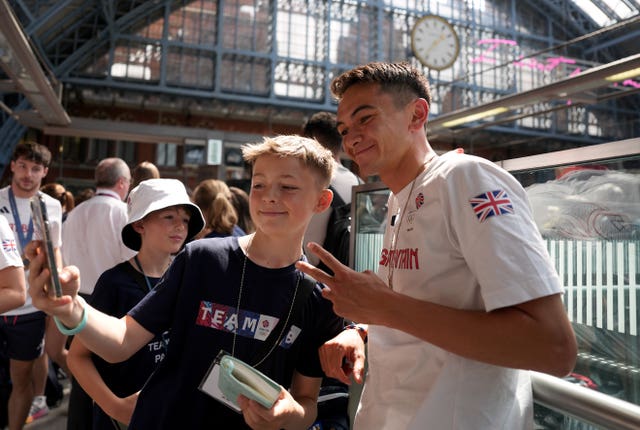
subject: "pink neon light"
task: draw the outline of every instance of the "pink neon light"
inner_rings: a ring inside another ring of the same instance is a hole
[[[576,60],[560,56],[547,58],[545,62],[541,62],[534,58],[530,58],[513,61],[513,65],[517,67],[527,67],[535,70],[546,71],[550,71],[563,64],[576,64]],[[488,45],[480,55],[471,59],[471,63],[488,63],[493,64],[497,61],[484,55],[493,51],[498,47],[502,45],[517,46],[518,44],[514,39],[482,39],[477,42],[478,45]],[[622,81],[622,86],[630,86],[636,88],[640,88],[640,82],[629,79]],[[569,74],[570,78],[581,73],[581,69],[578,67]]]
[[[622,84],[626,86],[630,86],[636,88],[640,88],[640,82],[635,81],[631,79],[626,79],[628,80],[624,80]]]
[[[485,49],[485,53],[488,53],[494,50],[500,45],[507,45],[516,46],[517,42],[513,40],[505,39],[482,39],[477,42],[478,45],[484,45],[486,44],[491,45]],[[495,59],[489,58],[481,53],[479,56],[471,59],[471,63],[479,63],[477,62],[486,63],[495,63]]]

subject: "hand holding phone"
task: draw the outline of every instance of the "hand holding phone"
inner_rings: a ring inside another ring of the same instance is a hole
[[[50,226],[45,201],[41,193],[38,193],[30,199],[33,220],[41,236],[46,259],[46,266],[50,272],[50,284],[53,288],[56,297],[62,297],[62,289],[59,279],[53,244],[51,237]]]

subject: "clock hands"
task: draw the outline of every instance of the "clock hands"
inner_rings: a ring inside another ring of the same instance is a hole
[[[429,48],[425,50],[425,54],[427,54],[433,50],[442,42],[446,39],[446,35],[444,34],[439,34],[441,35],[437,38],[439,39],[434,40]]]

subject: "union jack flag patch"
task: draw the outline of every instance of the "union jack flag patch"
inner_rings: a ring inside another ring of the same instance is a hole
[[[3,239],[2,242],[2,246],[4,251],[7,252],[17,252],[17,248],[16,243],[14,239]]]
[[[469,200],[471,206],[480,222],[484,222],[488,218],[492,216],[515,213],[511,202],[507,194],[504,190],[494,190],[479,195]]]

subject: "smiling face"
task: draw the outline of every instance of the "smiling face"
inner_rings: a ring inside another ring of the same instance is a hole
[[[402,159],[409,156],[412,144],[410,132],[413,126],[412,120],[415,101],[399,106],[395,102],[392,94],[380,91],[378,84],[368,83],[352,85],[343,95],[338,108],[338,130],[342,136],[344,149],[348,156],[358,164],[362,173],[368,176],[376,174],[383,176],[402,164]]]
[[[142,247],[150,247],[156,250],[162,251],[173,254],[179,251],[187,237],[188,231],[188,226],[191,215],[191,213],[182,206],[171,206],[171,207],[155,211],[150,213],[141,220],[133,224],[133,228],[142,236]]]
[[[281,157],[274,155],[262,155],[254,163],[250,195],[250,210],[252,219],[257,228],[268,235],[276,235],[284,237],[302,236],[313,214],[325,208],[322,203],[323,195],[323,187],[319,184],[319,180],[309,167],[305,166],[301,160],[293,157]]]

